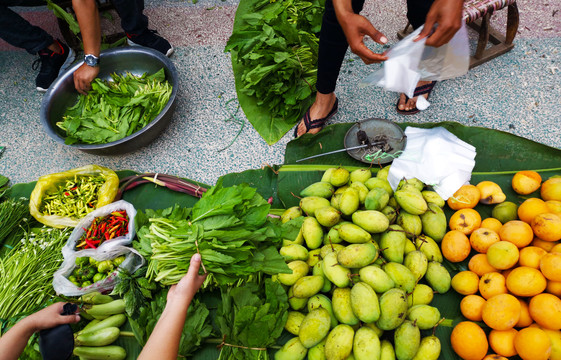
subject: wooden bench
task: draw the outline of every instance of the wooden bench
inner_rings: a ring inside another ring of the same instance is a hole
[[[519,15],[517,5],[515,0],[466,0],[464,3],[463,18],[466,24],[478,32],[479,36],[475,54],[470,57],[470,69],[486,62],[511,50],[514,46],[513,41],[516,35],[519,24]],[[493,29],[490,24],[491,15],[496,11],[507,8],[507,21],[506,32],[503,34]],[[406,27],[396,35],[401,39],[413,31],[412,27],[408,22]],[[487,46],[491,43],[490,47]]]

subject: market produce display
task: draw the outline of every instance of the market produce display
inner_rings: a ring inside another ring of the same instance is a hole
[[[95,176],[85,175],[75,175],[73,178],[67,179],[56,188],[45,192],[42,201],[39,211],[46,215],[51,215],[66,216],[78,218],[85,216],[96,208],[98,201],[98,196],[100,188],[105,182],[104,176],[99,175]]]
[[[64,131],[66,144],[82,143],[91,144],[102,144],[119,140],[140,130],[150,123],[161,112],[168,102],[172,91],[172,86],[165,78],[164,68],[151,75],[145,73],[138,77],[130,73],[122,74],[111,73],[111,81],[106,81],[96,78],[91,85],[92,89],[85,95],[80,95],[76,104],[67,110],[63,116],[63,121],[57,122],[57,126]]]
[[[92,223],[87,229],[83,229],[85,232],[80,238],[76,246],[76,250],[86,249],[90,248],[94,249],[98,247],[103,243],[117,237],[127,234],[129,221],[126,210],[119,210],[113,212],[106,216],[95,218]]]
[[[124,254],[111,260],[97,261],[93,258],[84,256],[85,257],[77,257],[75,264],[76,266],[68,278],[71,282],[77,286],[84,288],[104,279],[111,273],[120,266],[125,259]]]

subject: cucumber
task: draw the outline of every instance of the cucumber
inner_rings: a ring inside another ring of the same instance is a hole
[[[120,334],[119,328],[115,327],[107,327],[94,332],[88,332],[75,336],[75,346],[103,346],[108,345],[112,343],[117,340]]]
[[[105,304],[94,305],[89,309],[84,311],[95,318],[105,318],[115,314],[121,314],[125,312],[125,303],[123,299],[119,299]]]
[[[99,292],[94,292],[83,295],[80,299],[81,301],[88,304],[105,304],[113,301],[112,297],[108,295],[103,295]]]
[[[126,316],[123,314],[117,314],[109,317],[103,320],[93,320],[83,329],[76,334],[82,334],[90,332],[95,332],[104,328],[111,327],[116,327],[118,328],[124,324],[126,320]],[[95,321],[97,322],[92,325],[91,324]]]
[[[75,347],[73,353],[76,356],[89,360],[124,360],[126,357],[126,353],[125,349],[119,346],[111,345],[112,346],[90,347]]]

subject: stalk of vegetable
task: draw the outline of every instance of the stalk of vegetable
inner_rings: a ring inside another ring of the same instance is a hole
[[[12,200],[6,200],[0,203],[0,245],[4,243],[9,234],[17,227],[26,219],[30,217],[28,205],[21,199],[17,200],[10,199]]]
[[[142,184],[153,183],[159,186],[164,186],[171,190],[188,194],[200,198],[207,190],[206,188],[175,176],[157,173],[145,173],[122,178],[120,181],[120,187],[115,200],[120,200],[124,192],[134,188]]]
[[[0,199],[2,198],[9,188],[9,180],[7,177],[0,175]],[[0,147],[0,156],[2,153],[3,147]]]
[[[73,179],[68,179],[54,191],[49,191],[45,193],[39,211],[46,215],[57,215],[67,217],[80,218],[95,210],[98,202],[99,190],[105,182],[104,176],[75,175]]]

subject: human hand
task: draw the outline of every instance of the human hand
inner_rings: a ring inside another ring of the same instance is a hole
[[[55,327],[59,325],[66,324],[76,323],[80,321],[80,316],[76,314],[74,315],[62,315],[64,304],[64,302],[58,302],[47,307],[29,316],[22,320],[34,332]]]
[[[428,37],[425,44],[428,46],[439,47],[449,42],[457,31],[460,29],[462,23],[463,5],[463,0],[435,0],[430,9],[426,18],[424,28],[415,40],[417,41],[423,38]],[[433,30],[436,23],[437,26],[433,33]]]
[[[205,280],[208,274],[199,275],[199,270],[201,263],[201,255],[197,253],[192,256],[187,274],[180,280],[178,284],[171,286],[167,296],[167,301],[178,299],[186,300],[190,303],[194,296]]]
[[[82,94],[86,95],[91,88],[91,82],[96,78],[99,73],[99,67],[97,66],[93,67],[88,65],[84,63],[74,72],[74,84],[77,91]]]
[[[379,44],[387,44],[387,38],[372,25],[369,20],[362,16],[354,13],[349,12],[344,14],[338,14],[338,19],[348,42],[352,52],[359,56],[365,64],[379,63],[388,59],[384,54],[375,53],[364,44],[364,37],[367,35]]]

